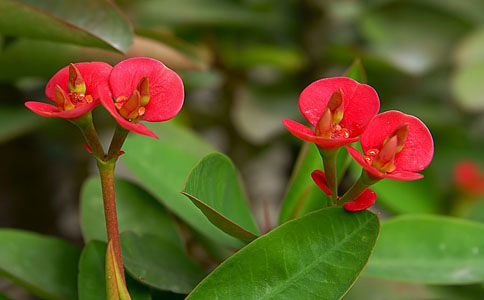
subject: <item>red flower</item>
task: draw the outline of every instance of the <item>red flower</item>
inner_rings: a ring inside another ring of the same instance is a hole
[[[101,90],[110,95],[108,81],[109,75],[112,69],[110,65],[103,62],[86,62],[82,63],[71,64],[61,69],[51,78],[47,84],[45,92],[47,98],[54,102],[55,106],[50,104],[39,102],[30,101],[25,103],[26,107],[39,115],[47,117],[57,117],[69,119],[74,119],[83,115],[92,110],[95,106],[99,104],[99,95],[98,90]]]
[[[457,187],[463,191],[468,193],[474,196],[479,196],[484,195],[484,175],[477,164],[472,161],[460,161],[456,166],[454,170],[454,181]]]
[[[416,117],[404,114],[398,111],[388,111],[378,115],[370,122],[365,131],[361,136],[361,145],[365,156],[363,157],[359,151],[349,146],[345,146],[351,155],[367,172],[372,177],[378,180],[384,178],[399,180],[414,180],[423,178],[423,175],[416,173],[426,168],[432,160],[434,149],[432,137],[427,127]]]
[[[168,120],[174,117],[180,110],[183,104],[184,96],[183,83],[179,76],[173,71],[169,69],[160,62],[154,59],[141,57],[127,59],[121,62],[114,67],[109,78],[109,83],[111,91],[115,101],[113,102],[111,95],[107,93],[101,93],[101,102],[104,106],[121,126],[131,131],[141,134],[157,138],[155,134],[144,125],[137,122],[142,121],[159,122]]]
[[[362,133],[369,122],[377,113],[379,109],[379,99],[375,90],[371,87],[365,84],[360,84],[352,79],[344,77],[336,77],[318,80],[314,82],[304,89],[299,98],[299,107],[301,112],[310,124],[315,127],[314,131],[307,127],[295,121],[284,119],[283,123],[293,135],[303,140],[316,143],[320,147],[330,149],[354,142],[358,140],[358,136]]]
[[[353,201],[344,203],[344,208],[348,211],[359,211],[364,210],[372,206],[375,202],[377,197],[376,193],[372,190],[371,189],[367,189],[364,191],[354,200]]]

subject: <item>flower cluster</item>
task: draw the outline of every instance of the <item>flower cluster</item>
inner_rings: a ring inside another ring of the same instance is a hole
[[[432,160],[434,148],[432,137],[427,127],[417,118],[398,111],[389,111],[378,114],[380,104],[378,96],[373,88],[365,84],[361,84],[349,78],[343,77],[336,77],[316,81],[308,86],[301,94],[299,101],[299,109],[308,122],[313,126],[314,130],[292,120],[283,120],[284,124],[292,134],[303,140],[315,143],[319,148],[323,159],[325,171],[317,170],[311,174],[314,181],[333,200],[333,204],[343,203],[346,210],[357,211],[369,208],[376,201],[376,193],[367,188],[373,184],[384,178],[407,181],[423,178],[418,172],[426,168]],[[343,144],[356,162],[364,168],[359,180],[341,197],[337,196],[336,162],[336,155]],[[363,154],[349,144],[360,141]]]
[[[103,62],[91,62],[70,64],[59,71],[51,78],[46,87],[45,93],[47,98],[55,103],[55,105],[39,102],[28,101],[24,104],[34,112],[44,117],[58,117],[72,120],[76,120],[84,116],[101,103],[108,112],[112,115],[119,125],[130,131],[157,138],[155,134],[139,121],[159,122],[171,119],[179,112],[183,104],[184,96],[183,84],[179,76],[160,62],[154,59],[141,57],[125,59],[113,67]]]

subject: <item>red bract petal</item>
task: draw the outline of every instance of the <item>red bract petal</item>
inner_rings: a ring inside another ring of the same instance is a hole
[[[287,119],[283,119],[282,122],[293,135],[303,140],[307,141],[312,142],[323,148],[327,148],[328,149],[338,147],[347,144],[355,142],[359,140],[359,138],[334,139],[324,138],[315,136],[313,131],[309,128],[299,123],[292,120]]]
[[[484,175],[481,171],[477,163],[470,161],[459,161],[454,170],[454,181],[458,188],[475,196],[479,196],[484,194]]]
[[[371,87],[365,84],[360,84],[352,79],[344,77],[336,77],[318,80],[314,82],[304,89],[299,98],[299,109],[311,125],[316,126],[324,111],[333,93],[338,89],[342,89],[344,102],[344,113],[342,121],[340,123],[343,127],[350,130],[350,137],[359,136],[370,121],[378,112],[380,105],[379,99],[375,90]]]
[[[113,69],[110,76],[109,82],[113,96],[116,100],[119,96],[130,96],[140,81],[144,77],[149,77],[149,82],[150,98],[146,108],[145,114],[142,116],[142,120],[157,122],[168,120],[174,117],[180,110],[183,104],[184,98],[184,92],[182,80],[176,73],[165,66],[157,60],[143,57],[138,57],[125,60],[117,64]]]
[[[347,148],[349,154],[354,158],[357,163],[365,169],[368,173],[374,177],[381,179],[386,178],[395,180],[406,181],[415,180],[423,178],[424,176],[418,173],[405,171],[400,171],[398,170],[391,173],[383,173],[374,167],[368,164],[364,159],[361,153],[356,149],[350,146],[346,145],[346,150]]]
[[[324,172],[320,170],[316,170],[311,173],[312,180],[329,196],[333,194],[327,186],[326,181],[326,177]]]
[[[59,111],[56,106],[45,103],[32,101],[25,102],[25,106],[35,113],[41,116],[48,117],[58,117],[68,119],[74,119],[79,117],[85,114],[93,109],[100,101],[93,101],[92,103],[82,106],[66,111]]]
[[[364,210],[372,206],[375,202],[377,197],[376,193],[372,190],[370,189],[366,189],[363,193],[359,195],[356,199],[350,202],[344,203],[344,208],[348,211],[359,211]]]
[[[397,127],[403,124],[408,124],[408,135],[403,148],[401,152],[397,153],[395,157],[395,165],[398,171],[418,172],[426,168],[430,163],[432,159],[434,150],[433,139],[427,127],[416,117],[402,113],[398,111],[387,111],[376,116],[368,125],[365,131],[361,136],[361,144],[364,152],[374,148],[379,149],[385,139],[391,135]]]
[[[75,63],[75,65],[79,70],[86,84],[86,94],[92,96],[96,103],[99,98],[98,89],[101,88],[106,89],[109,93],[109,88],[108,79],[112,69],[112,66],[103,62],[85,62],[81,63]],[[55,96],[55,86],[59,85],[64,91],[68,92],[69,67],[67,66],[57,72],[48,82],[45,91],[46,97],[54,102]]]
[[[99,90],[100,99],[102,104],[105,108],[114,118],[119,125],[128,130],[132,131],[136,133],[153,137],[158,139],[157,135],[146,127],[146,126],[140,123],[134,123],[130,122],[125,119],[120,115],[115,107],[113,100],[110,95],[110,94],[105,91]]]

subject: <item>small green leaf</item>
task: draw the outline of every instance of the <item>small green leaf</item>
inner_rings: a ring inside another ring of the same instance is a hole
[[[106,300],[105,269],[106,243],[97,241],[90,241],[85,247],[82,252],[79,262],[79,274],[78,278],[79,296],[79,300]],[[148,288],[127,276],[127,282],[128,288],[133,300],[150,300],[151,298]]]
[[[56,238],[44,236],[29,232],[10,229],[0,229],[0,275],[8,279],[25,288],[34,294],[44,299],[52,299],[56,300],[65,299],[69,299],[73,300],[77,299],[77,268],[79,257],[81,252],[79,248],[64,241]]]
[[[139,236],[131,232],[126,232],[121,235],[121,241],[124,265],[129,273],[137,280],[151,287],[176,293],[187,293],[192,290],[195,286],[205,275],[202,269],[194,262],[182,251],[178,248],[153,235],[149,235]]]
[[[279,221],[280,224],[303,215],[306,213],[322,207],[327,201],[327,196],[313,181],[311,177],[311,172],[317,169],[322,170],[323,168],[322,161],[317,147],[313,144],[305,142],[301,149],[289,181],[288,188],[282,204]]]
[[[380,238],[369,264],[365,271],[367,275],[389,279],[434,284],[458,284],[475,283],[484,281],[484,224],[455,218],[425,215],[403,215],[390,220],[383,223]]]
[[[212,223],[225,232],[235,237],[244,241],[251,241],[257,237],[259,231],[251,214],[245,194],[241,185],[240,178],[238,173],[230,159],[226,156],[220,153],[210,153],[202,158],[193,168],[188,177],[184,187],[183,194],[189,198],[205,215]]]
[[[114,252],[113,244],[112,240],[110,240],[106,251],[105,268],[106,296],[107,294],[106,300],[131,300],[130,296],[125,283],[121,274],[120,269],[116,260],[116,256]]]
[[[0,33],[8,35],[71,43],[80,45],[114,49],[121,52],[126,52],[132,41],[132,31],[131,26],[125,17],[123,17],[116,5],[112,1],[98,0],[76,1],[66,1],[46,0],[42,1],[30,0],[1,0],[0,5]]]
[[[349,213],[340,208],[330,208],[314,212],[295,220],[286,223],[249,244],[224,262],[199,284],[186,299],[190,300],[209,299],[340,299],[353,284],[366,264],[377,239],[379,231],[379,222],[377,216],[367,211]]]
[[[187,129],[176,125],[172,122],[162,122],[164,123],[149,126],[159,136],[159,140],[139,135],[130,135],[123,148],[126,152],[121,158],[137,178],[142,181],[149,191],[161,202],[190,226],[214,242],[231,247],[238,248],[242,245],[240,241],[223,232],[210,222],[200,210],[186,197],[181,194],[187,176],[193,166],[199,161],[201,157],[214,149]]]
[[[159,204],[153,196],[137,185],[126,180],[120,179],[115,179],[115,188],[119,228],[119,232],[132,231],[139,234],[153,234],[182,248],[182,242],[174,222],[162,205]],[[103,204],[102,191],[99,177],[94,177],[89,179],[84,183],[81,194],[81,225],[85,241],[88,242],[94,240],[107,241]]]
[[[353,79],[361,83],[365,83],[367,82],[367,78],[365,70],[362,64],[360,59],[355,59],[348,69],[344,72],[343,76],[345,76]]]

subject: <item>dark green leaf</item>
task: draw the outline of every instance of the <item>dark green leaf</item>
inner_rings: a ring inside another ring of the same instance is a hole
[[[484,281],[484,224],[450,217],[418,215],[407,215],[397,217],[383,223],[381,235],[365,274],[383,278],[433,284],[456,284],[475,283]]]
[[[40,124],[45,120],[33,113],[29,110],[24,107],[19,108],[9,107],[2,107],[0,110],[0,128],[3,128],[0,132],[0,143],[2,143],[33,130],[38,128]]]
[[[323,167],[321,158],[318,149],[314,144],[308,143],[305,142],[299,154],[289,182],[287,191],[282,204],[279,221],[280,224],[303,215],[308,212],[323,207],[327,200],[326,194],[314,183],[311,177],[311,172],[317,169],[322,170]]]
[[[225,232],[235,237],[244,241],[251,241],[256,238],[259,233],[258,229],[251,214],[245,194],[242,187],[239,175],[230,159],[226,156],[220,153],[210,153],[202,158],[192,169],[187,179],[183,192],[205,215],[211,222]]]
[[[132,29],[129,23],[112,1],[98,0],[76,1],[67,1],[45,0],[41,1],[31,0],[1,0],[0,5],[0,32],[12,36],[16,36],[70,43],[87,46],[99,47],[118,50],[125,53],[132,41]]]
[[[150,127],[159,135],[159,140],[139,135],[130,135],[123,148],[127,152],[122,156],[123,160],[136,177],[142,181],[154,196],[194,229],[202,233],[213,241],[233,247],[239,247],[243,244],[238,240],[228,235],[213,225],[197,207],[186,197],[181,194],[187,176],[191,169],[199,160],[204,155],[213,150],[212,147],[197,137],[190,131],[171,122],[166,122]]]
[[[13,300],[4,295],[0,293],[0,300]]]
[[[249,244],[224,262],[199,284],[187,299],[328,299],[340,299],[355,281],[366,264],[377,239],[379,231],[379,222],[377,216],[367,211],[348,213],[339,207],[320,210],[284,224]]]
[[[131,275],[137,280],[151,287],[177,293],[187,293],[192,290],[195,286],[205,275],[202,269],[194,262],[179,248],[174,246],[155,236],[149,235],[139,236],[130,232],[124,232],[121,236],[123,259],[126,268]]]
[[[78,278],[79,296],[79,300],[106,300],[105,271],[106,243],[97,241],[92,241],[86,245],[82,252],[79,262],[79,274]],[[151,298],[148,288],[135,281],[128,276],[126,279],[127,281],[127,285],[130,295],[133,300],[150,300]]]
[[[157,236],[182,248],[181,239],[172,219],[160,203],[148,193],[137,185],[126,180],[120,179],[116,179],[115,187],[119,228],[120,232],[128,231],[132,231],[138,234],[152,234]],[[103,205],[102,191],[99,177],[94,177],[87,180],[84,184],[81,195],[81,224],[85,241],[97,240],[107,242],[104,212]]]
[[[34,294],[45,299],[77,299],[77,267],[80,253],[80,249],[62,240],[56,238],[44,236],[29,232],[10,229],[2,229],[0,232],[0,274],[6,278],[25,288]]]

